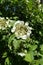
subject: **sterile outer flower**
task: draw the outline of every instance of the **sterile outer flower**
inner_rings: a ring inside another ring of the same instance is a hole
[[[26,54],[22,52],[17,54],[20,55],[22,57],[26,55]]]
[[[30,36],[31,32],[31,31],[27,33],[27,36]]]
[[[27,35],[22,35],[24,36],[20,36],[20,38],[25,39],[27,38]]]
[[[15,33],[15,37],[16,35],[17,39],[21,39],[19,38],[24,39],[28,39],[26,38],[30,37],[31,32],[32,28],[28,26],[28,22],[24,23],[24,21],[16,21],[12,29],[11,30],[12,33]]]
[[[13,22],[15,21],[9,19],[8,17],[6,21],[7,27],[11,27]]]
[[[25,26],[28,26],[30,24],[27,22],[26,21]]]
[[[15,32],[16,27],[13,27],[13,29],[11,29],[12,34],[14,32]]]
[[[1,20],[5,18],[4,17],[0,17]]]
[[[24,21],[18,21],[20,20],[16,21],[17,22],[13,25],[20,24],[24,24]]]

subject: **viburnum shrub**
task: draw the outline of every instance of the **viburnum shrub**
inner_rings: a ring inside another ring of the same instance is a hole
[[[2,38],[0,42],[3,42],[2,44],[5,42],[7,44],[5,44],[5,49],[7,47],[8,52],[11,51],[11,53],[13,53],[19,56],[23,57],[26,56],[27,53],[27,50],[26,49],[24,49],[27,46],[25,45],[27,40],[28,40],[29,43],[29,40],[30,40],[30,35],[32,32],[31,30],[32,30],[32,27],[29,26],[29,23],[27,22],[25,23],[24,21],[20,21],[20,20],[16,21],[15,20],[11,20],[7,16],[6,19],[4,17],[0,17],[0,37],[2,35]],[[6,57],[7,55],[6,54],[7,54],[7,51],[4,52],[4,55],[2,55],[2,58]],[[21,51],[19,51],[19,48],[21,47],[21,49],[20,49]],[[5,60],[5,65],[7,61]],[[21,46],[23,45],[23,48]],[[8,60],[8,57],[7,60]],[[4,55],[6,55],[4,56]],[[24,44],[23,44],[24,43]],[[18,50],[18,51],[17,51]],[[9,61],[8,62],[9,62]]]
[[[0,0],[0,65],[43,65],[43,4],[40,4],[40,0],[24,0],[26,1],[22,0]]]

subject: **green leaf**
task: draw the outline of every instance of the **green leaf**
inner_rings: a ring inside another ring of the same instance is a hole
[[[21,41],[19,40],[14,39],[13,44],[14,48],[17,49],[21,46],[20,45]]]
[[[7,56],[7,52],[4,52],[2,56],[2,58],[8,57]]]
[[[35,65],[43,65],[43,58],[41,59],[35,60]]]
[[[40,50],[43,51],[43,44],[41,45],[40,46]]]
[[[15,35],[16,34],[12,34],[9,39],[8,42],[9,45],[12,41],[13,39],[14,41]]]
[[[31,45],[30,51],[31,50],[35,50],[37,47],[37,45]]]
[[[34,52],[30,52],[28,53],[27,53],[24,59],[24,60],[28,62],[32,62],[34,60],[33,53]]]
[[[43,53],[43,44],[41,45],[40,46],[40,51],[42,55]]]
[[[43,58],[41,59],[40,60],[40,64],[43,65]]]
[[[5,59],[5,65],[11,65],[11,63],[8,57]]]
[[[35,63],[35,65],[39,65],[40,64],[40,60],[36,60]]]

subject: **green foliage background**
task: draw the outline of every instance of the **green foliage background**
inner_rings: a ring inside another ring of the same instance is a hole
[[[41,7],[39,7],[40,3],[36,1],[38,0],[0,0],[0,17],[6,17],[4,18],[8,17],[13,20],[15,21],[16,20],[22,20],[26,22],[26,20],[29,24],[29,26],[31,26],[33,28],[32,33],[29,39],[24,40],[20,39],[18,40],[16,39],[14,34],[11,33],[10,29],[7,29],[7,31],[4,31],[0,30],[0,65],[43,65],[43,4],[41,4]],[[22,57],[16,54],[19,52],[24,52],[24,54],[26,49],[27,51],[26,56],[24,57]],[[11,46],[11,49],[9,49],[9,46]],[[10,32],[10,36],[9,34]],[[30,2],[27,2],[28,1]]]

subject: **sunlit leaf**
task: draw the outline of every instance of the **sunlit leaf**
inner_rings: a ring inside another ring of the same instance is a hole
[[[11,65],[11,63],[8,57],[5,59],[5,65]]]
[[[27,53],[24,59],[24,60],[28,62],[32,62],[34,60],[33,53],[34,52],[30,52],[28,53]]]
[[[2,58],[8,57],[7,56],[7,52],[4,52]]]

